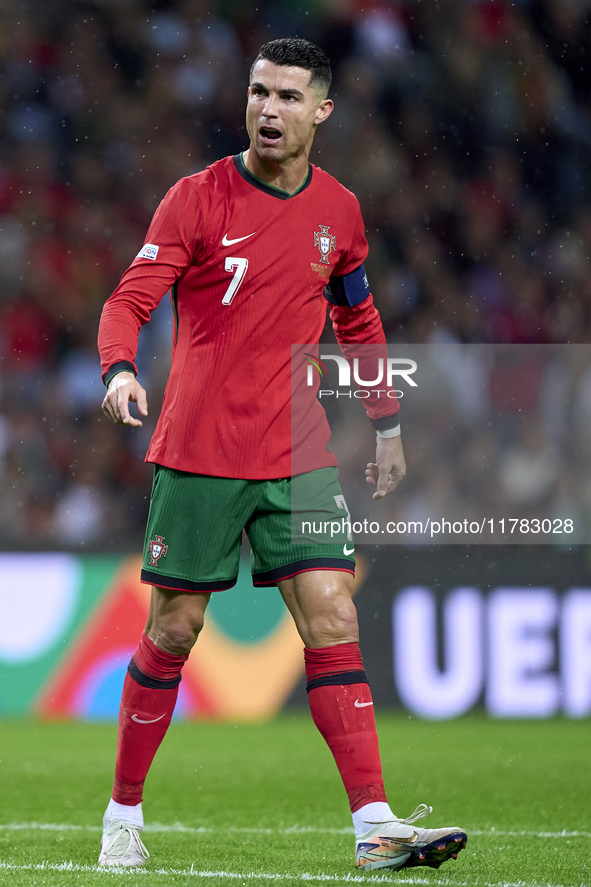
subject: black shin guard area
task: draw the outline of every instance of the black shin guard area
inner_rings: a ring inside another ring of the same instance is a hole
[[[152,689],[171,689],[177,686],[181,681],[181,675],[171,680],[160,680],[152,676],[147,675],[140,671],[132,657],[128,666],[128,672],[134,681],[144,687]]]
[[[323,675],[312,679],[307,682],[306,688],[307,692],[318,687],[324,686],[345,685],[365,683],[369,683],[366,674],[364,670],[358,670],[354,671]]]

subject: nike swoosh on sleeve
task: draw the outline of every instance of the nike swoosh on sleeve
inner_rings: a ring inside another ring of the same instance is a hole
[[[354,707],[360,708],[370,706],[374,705],[373,704],[373,702],[367,702],[363,703],[356,699],[354,703]]]
[[[229,239],[226,233],[222,239],[222,244],[225,246],[229,246],[247,239],[255,234],[257,232],[252,232],[252,233],[243,237],[233,239]]]

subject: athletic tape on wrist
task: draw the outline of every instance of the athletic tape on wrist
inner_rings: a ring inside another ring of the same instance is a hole
[[[377,430],[376,434],[378,438],[386,439],[390,439],[399,436],[401,433],[401,429],[399,425],[394,428],[383,430],[384,431]]]

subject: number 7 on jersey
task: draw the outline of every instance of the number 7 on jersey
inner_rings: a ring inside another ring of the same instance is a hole
[[[245,276],[248,266],[248,259],[244,258],[226,257],[225,262],[225,269],[228,273],[234,271],[234,276],[227,289],[222,301],[222,305],[230,305],[235,297],[237,291]]]

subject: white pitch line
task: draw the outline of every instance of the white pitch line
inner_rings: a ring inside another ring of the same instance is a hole
[[[242,827],[233,826],[225,827],[193,827],[178,822],[171,824],[152,823],[145,826],[145,833],[163,834],[174,833],[196,835],[217,833],[222,828],[226,831],[239,834],[270,835],[313,834],[353,835],[353,828],[326,828],[296,825],[284,828]],[[486,830],[467,829],[469,837],[503,837],[551,839],[591,838],[591,832],[583,831],[547,831],[515,830],[509,831],[492,829]],[[0,823],[0,831],[79,831],[102,832],[102,825],[82,825],[62,823],[40,823],[39,822]]]
[[[352,874],[336,875],[302,873],[298,874],[286,874],[262,872],[233,872],[194,869],[194,865],[189,869],[149,869],[136,867],[129,869],[118,867],[103,867],[75,864],[70,861],[59,864],[44,863],[34,864],[11,864],[0,861],[0,871],[65,872],[137,877],[152,875],[194,877],[204,879],[216,878],[221,879],[249,881],[261,880],[268,881],[285,881],[348,883],[385,883],[392,884],[392,876],[387,874],[374,875],[366,874],[356,875]],[[565,885],[548,882],[510,882],[506,881],[490,882],[469,882],[438,878],[396,877],[396,884],[419,885],[435,885],[435,887],[472,887],[478,883],[482,887],[584,887],[584,885]]]
[[[47,871],[85,873],[93,873],[105,875],[128,875],[139,876],[160,875],[227,879],[231,880],[304,881],[363,883],[391,883],[391,877],[386,875],[358,875],[348,874],[340,876],[323,874],[315,875],[309,873],[287,874],[260,872],[235,872],[204,870],[197,869],[193,866],[189,869],[152,869],[140,868],[127,869],[120,867],[103,867],[75,864],[71,862],[56,864],[47,863],[31,864],[12,864],[0,862],[0,870],[21,871]],[[446,879],[430,880],[418,878],[405,878],[399,882],[409,884],[431,884],[443,887],[453,884],[457,887],[469,887],[463,882],[452,882]],[[563,887],[563,885],[544,885],[544,887]]]

